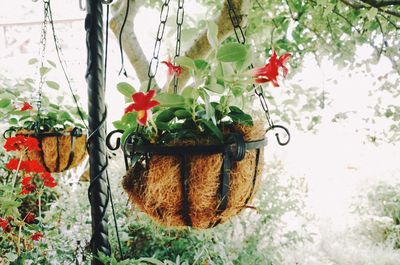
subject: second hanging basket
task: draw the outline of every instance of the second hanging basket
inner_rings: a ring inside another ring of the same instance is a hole
[[[263,164],[263,148],[266,144],[264,137],[265,131],[262,126],[241,126],[235,126],[226,135],[225,144],[211,145],[194,145],[190,143],[183,143],[165,146],[155,145],[142,145],[126,144],[125,149],[128,156],[142,154],[141,158],[129,170],[123,180],[123,186],[134,205],[147,214],[153,219],[162,225],[176,227],[189,226],[197,228],[210,228],[224,222],[248,206],[259,185]]]
[[[34,131],[21,130],[16,133],[16,135],[21,135],[33,137],[39,141],[40,151],[30,151],[26,154],[28,159],[33,160],[38,160],[45,168],[49,172],[62,172],[78,165],[82,162],[86,155],[86,143],[87,137],[85,132],[78,128],[69,129],[59,132],[53,132],[51,131],[35,133]]]

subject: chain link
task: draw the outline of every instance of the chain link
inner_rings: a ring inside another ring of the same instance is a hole
[[[178,0],[178,5],[176,21],[177,27],[176,41],[175,52],[174,61],[174,65],[176,65],[176,58],[180,56],[181,46],[181,38],[182,28],[184,17],[184,0]],[[178,74],[175,70],[174,75],[174,92],[176,95],[178,88],[178,83],[179,81]]]
[[[154,78],[157,72],[159,64],[159,54],[161,46],[161,42],[163,37],[168,17],[169,9],[169,4],[170,0],[165,0],[161,8],[160,17],[160,23],[158,27],[155,44],[154,43],[154,48],[151,61],[150,62],[148,72],[148,76],[149,78],[147,90],[148,92],[151,88],[151,85]]]
[[[41,34],[40,41],[40,48],[39,52],[40,56],[40,67],[39,71],[40,75],[40,78],[36,95],[37,95],[36,99],[37,113],[37,122],[39,122],[41,109],[42,105],[42,90],[44,83],[44,77],[42,73],[41,72],[44,66],[45,55],[46,51],[47,37],[47,28],[49,16],[49,12],[50,4],[49,0],[43,0],[44,8],[44,18],[43,18]],[[35,128],[38,129],[40,128]]]
[[[241,20],[237,14],[235,10],[233,5],[232,0],[227,0],[228,8],[228,13],[231,20],[231,22],[234,28],[234,32],[237,40],[239,43],[244,44],[246,43],[246,38],[243,30],[240,24]],[[264,92],[262,86],[258,86],[256,87],[253,83],[253,86],[255,93],[258,97],[261,105],[265,114],[268,124],[270,128],[274,126],[274,124],[270,114],[267,102],[265,98]],[[255,68],[254,67],[252,63],[249,67],[249,69]]]

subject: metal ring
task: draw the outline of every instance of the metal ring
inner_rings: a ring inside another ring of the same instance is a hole
[[[285,127],[281,125],[272,125],[266,130],[266,134],[267,133],[272,130],[278,129],[282,129],[286,134],[287,136],[287,140],[283,142],[282,142],[280,138],[279,133],[275,133],[276,138],[279,145],[283,146],[288,144],[290,141],[290,134],[289,130]]]

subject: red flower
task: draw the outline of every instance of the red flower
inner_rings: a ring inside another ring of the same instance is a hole
[[[283,76],[286,77],[288,70],[284,65],[285,62],[289,59],[291,55],[287,53],[281,56],[277,60],[277,56],[275,51],[273,51],[273,53],[269,60],[269,61],[265,66],[257,68],[251,71],[252,75],[255,79],[256,84],[257,83],[263,83],[271,81],[274,86],[275,87],[279,87],[279,85],[277,81],[278,71],[278,70],[280,66],[283,70]]]
[[[156,106],[160,104],[158,101],[152,99],[155,94],[155,90],[149,90],[147,94],[145,94],[141,92],[134,93],[132,96],[134,103],[130,104],[125,110],[125,114],[133,111],[137,111],[138,113],[137,120],[139,124],[144,126],[146,124],[148,116],[152,115],[151,114],[151,109]]]
[[[22,149],[26,149],[32,151],[40,151],[39,143],[37,139],[33,137],[26,137],[22,135],[18,135],[16,136],[7,138],[4,147],[7,152],[12,151],[18,151]]]
[[[169,60],[160,62],[166,65],[167,65],[168,69],[168,75],[169,77],[173,75],[175,72],[179,78],[180,74],[181,76],[182,71],[182,67],[178,66],[175,66],[171,61],[171,59],[167,59]]]
[[[43,236],[43,234],[39,231],[35,232],[35,233],[31,235],[31,239],[35,241],[39,241]]]
[[[20,170],[24,168],[24,164],[22,160],[20,163],[20,160],[15,158],[13,158],[6,164],[6,168],[11,171],[14,170],[18,170],[18,169]],[[19,164],[19,169],[18,167]]]
[[[46,187],[52,188],[56,186],[57,184],[55,180],[51,175],[49,172],[43,172],[41,176],[43,180],[43,185]]]
[[[34,222],[36,217],[35,214],[34,214],[30,212],[28,212],[24,219],[24,220],[26,223],[30,223]]]
[[[30,176],[22,178],[21,183],[22,188],[21,193],[22,194],[27,195],[25,194],[29,194],[36,190],[36,185],[35,185],[32,183],[31,182],[32,177]]]
[[[41,150],[39,146],[39,142],[36,138],[32,137],[27,137],[25,143],[25,147],[30,151],[39,151]]]
[[[20,111],[24,111],[33,109],[33,108],[29,103],[24,101],[23,106],[20,110]]]
[[[37,173],[37,174],[41,173],[46,172],[45,168],[36,160],[28,160],[24,161],[24,170],[27,172]]]
[[[1,226],[3,230],[6,234],[7,233],[11,231],[11,227],[9,221],[5,220],[7,219],[0,218],[0,228]]]

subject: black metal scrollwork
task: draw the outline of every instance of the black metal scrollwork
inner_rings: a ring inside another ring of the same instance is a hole
[[[285,133],[287,136],[285,141],[281,141],[281,140],[280,136],[278,132],[275,133],[276,138],[279,144],[279,145],[283,146],[287,145],[290,141],[290,134],[289,130],[285,127],[281,125],[271,125],[266,131],[267,134],[269,131],[273,131],[277,129],[282,129]]]
[[[113,151],[114,151],[120,148],[121,146],[121,137],[117,137],[115,141],[115,145],[112,144],[111,139],[114,134],[119,133],[122,135],[124,132],[123,130],[119,129],[118,130],[114,130],[109,133],[106,138],[106,144],[107,148]]]

